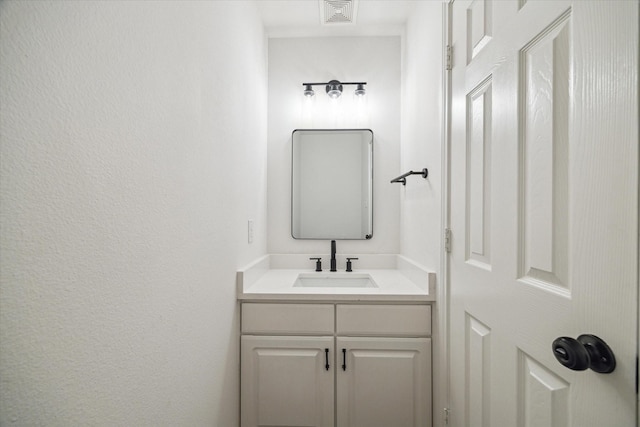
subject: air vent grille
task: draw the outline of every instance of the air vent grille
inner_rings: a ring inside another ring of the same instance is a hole
[[[322,20],[323,24],[350,23],[355,23],[355,0],[320,0],[323,14]]]

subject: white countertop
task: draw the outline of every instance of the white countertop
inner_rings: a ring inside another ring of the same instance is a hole
[[[428,302],[435,301],[435,273],[425,271],[423,275],[414,271],[409,273],[400,269],[354,269],[353,275],[368,274],[378,287],[368,288],[342,287],[293,287],[299,274],[325,276],[333,274],[348,275],[346,272],[332,273],[326,270],[322,272],[316,272],[312,269],[271,269],[268,262],[258,262],[247,268],[238,272],[238,300],[272,300],[347,301],[378,301],[401,302]]]

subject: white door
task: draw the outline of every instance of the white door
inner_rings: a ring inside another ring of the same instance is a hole
[[[334,337],[296,337],[248,336],[241,337],[241,427],[271,426],[286,427],[332,427],[334,423],[334,376],[335,372],[333,347]]]
[[[357,338],[337,337],[337,344],[336,402],[337,410],[337,427],[431,427],[431,338]]]
[[[638,1],[514,1],[455,1],[452,6],[452,36],[453,56],[450,155],[450,227],[452,231],[452,251],[448,259],[450,276],[451,426],[532,427],[627,427],[636,426],[636,376],[638,285]],[[575,338],[583,334],[597,335],[612,348],[618,365],[611,374],[571,370],[561,365],[552,352],[552,342],[560,336]]]

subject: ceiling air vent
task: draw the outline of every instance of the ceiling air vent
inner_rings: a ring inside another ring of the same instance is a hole
[[[355,23],[357,0],[319,0],[321,13],[321,19],[323,24],[336,24],[340,23],[344,24]]]

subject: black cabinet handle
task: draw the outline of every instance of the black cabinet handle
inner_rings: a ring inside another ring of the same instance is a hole
[[[330,367],[329,362],[329,349],[327,348],[325,348],[325,369],[328,371]]]
[[[343,348],[342,350],[343,358],[343,362],[342,367],[343,371],[346,371],[346,349]]]
[[[316,260],[316,267],[315,271],[317,272],[321,272],[322,270],[321,262],[321,258],[317,257],[319,258],[308,258],[311,260]]]

